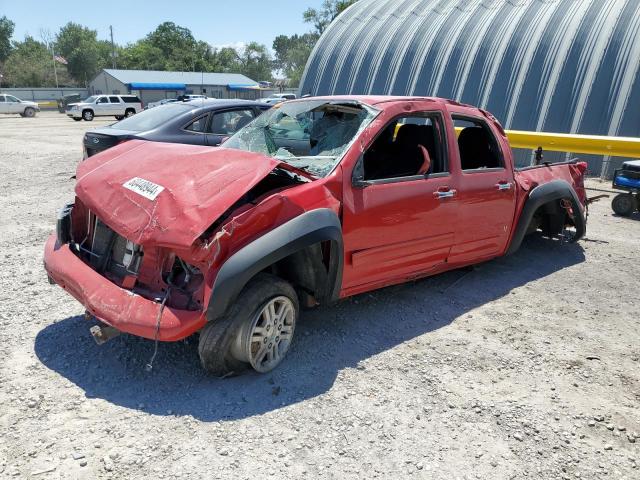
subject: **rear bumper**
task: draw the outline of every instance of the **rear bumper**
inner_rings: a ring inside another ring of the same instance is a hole
[[[45,244],[44,265],[49,277],[82,304],[93,315],[105,323],[121,331],[154,340],[157,316],[160,309],[160,304],[142,297],[128,290],[121,288],[99,274],[83,262],[70,250],[69,245],[59,245],[55,235],[51,235]],[[158,338],[162,341],[176,341],[187,337],[202,328],[206,322],[203,312],[182,310],[165,307],[162,314]]]

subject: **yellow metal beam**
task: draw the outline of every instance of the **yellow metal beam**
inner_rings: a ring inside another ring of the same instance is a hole
[[[508,130],[506,133],[512,148],[535,149],[542,147],[544,151],[569,152],[573,153],[636,158],[640,158],[640,138],[626,137],[615,137],[588,135],[548,133]]]
[[[640,158],[640,138],[630,137],[616,137],[589,135],[569,134],[507,130],[506,133],[512,148],[517,148],[535,150],[540,146],[545,151],[567,152],[571,153],[636,158]],[[458,136],[464,127],[456,127],[456,132]],[[402,124],[398,124],[395,131],[395,135]]]

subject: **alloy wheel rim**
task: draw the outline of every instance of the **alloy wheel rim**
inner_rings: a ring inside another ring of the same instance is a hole
[[[246,327],[241,329],[232,348],[232,355],[238,360],[250,363],[255,370],[262,373],[270,371],[281,363],[289,348],[293,337],[295,326],[295,308],[293,303],[287,296],[278,296],[267,301],[251,321],[246,323]]]

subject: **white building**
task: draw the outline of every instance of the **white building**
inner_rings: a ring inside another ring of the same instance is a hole
[[[261,92],[257,82],[241,74],[229,73],[187,72],[134,70],[104,69],[89,83],[89,94],[136,94],[146,103],[167,98],[174,98],[182,94],[203,94],[211,98],[232,98],[255,99],[260,98]]]

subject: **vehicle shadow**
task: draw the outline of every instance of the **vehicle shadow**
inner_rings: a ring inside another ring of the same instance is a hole
[[[615,214],[612,214],[613,217],[623,219],[628,219],[633,220],[640,221],[640,212],[637,211],[628,216],[619,215],[614,213]]]
[[[518,254],[479,265],[473,270],[458,270],[426,279],[357,296],[334,305],[306,312],[297,328],[296,339],[286,361],[272,373],[264,375],[250,373],[234,378],[220,379],[209,376],[201,369],[197,354],[197,335],[184,342],[160,344],[157,358],[152,372],[143,370],[153,352],[153,342],[122,334],[101,347],[97,346],[89,335],[90,324],[80,316],[63,319],[46,327],[38,333],[35,342],[35,352],[45,366],[57,372],[84,390],[87,397],[103,399],[114,404],[159,415],[189,415],[204,421],[222,421],[255,416],[326,393],[344,368],[356,368],[360,362],[405,342],[444,327],[474,308],[500,298],[522,285],[584,261],[584,252],[579,244],[563,245],[536,237],[527,238]]]

